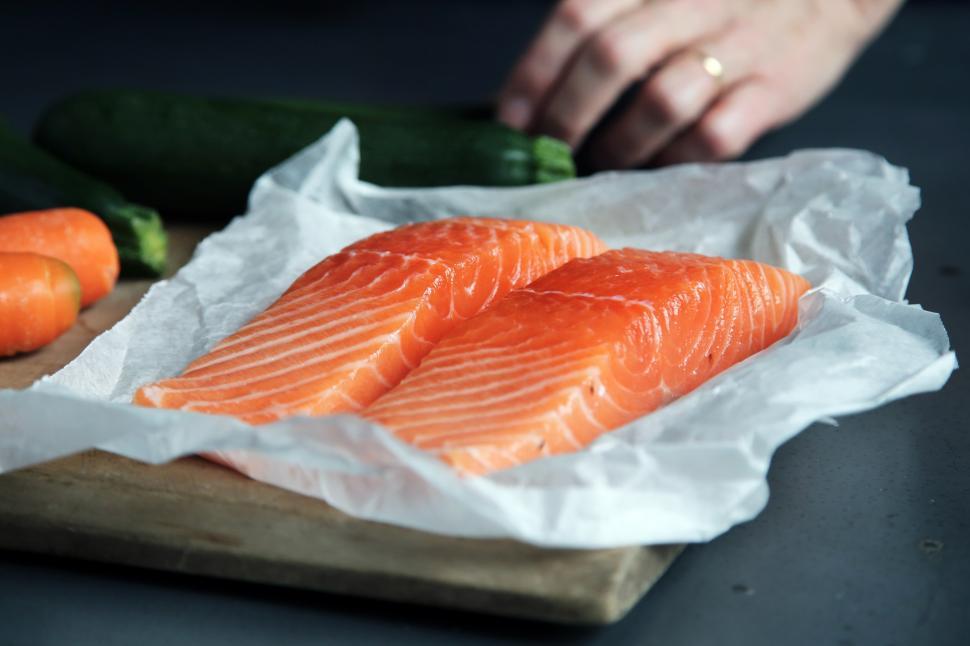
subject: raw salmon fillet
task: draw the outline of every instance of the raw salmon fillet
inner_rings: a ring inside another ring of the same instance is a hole
[[[797,300],[811,286],[801,277],[763,264],[693,255],[625,249],[571,262],[522,289],[514,291],[484,313],[454,328],[397,387],[381,397],[362,414],[386,426],[402,439],[435,454],[464,473],[479,474],[516,465],[539,457],[581,449],[599,436],[680,397],[714,375],[786,336],[797,322]]]
[[[297,414],[323,414],[359,410],[398,383],[453,325],[476,314],[513,289],[524,286],[573,258],[598,254],[606,247],[592,234],[578,227],[501,219],[459,218],[408,225],[369,237],[320,262],[301,276],[273,305],[188,366],[181,376],[144,386],[134,396],[137,404],[236,416],[254,425]]]

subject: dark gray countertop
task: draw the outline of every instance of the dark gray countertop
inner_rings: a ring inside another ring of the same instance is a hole
[[[577,629],[46,558],[0,552],[0,644],[161,644],[482,643],[547,641],[604,644],[933,644],[970,644],[970,408],[966,376],[958,371],[942,392],[915,397],[804,432],[779,450],[770,470],[771,498],[763,514],[708,544],[689,547],[660,582],[623,622],[605,629]],[[16,127],[27,129],[42,105],[74,88],[109,84],[252,94],[297,95],[397,101],[471,101],[487,99],[546,9],[542,2],[357,2],[350,6],[289,0],[272,3],[139,4],[138,14],[121,3],[70,3],[4,10],[0,20],[0,109]],[[970,153],[970,4],[916,2],[909,5],[830,97],[799,122],[763,140],[749,157],[771,156],[806,147],[837,146],[868,148],[911,170],[913,182],[923,189],[924,204],[910,228],[916,263],[908,299],[942,315],[958,355],[970,342],[970,212],[968,160]]]

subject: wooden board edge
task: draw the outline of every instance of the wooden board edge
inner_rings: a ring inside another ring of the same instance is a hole
[[[561,598],[549,599],[533,595],[492,591],[394,575],[382,581],[376,577],[347,577],[346,572],[315,566],[311,572],[302,564],[282,564],[272,559],[244,558],[222,551],[190,546],[178,547],[137,539],[80,531],[75,527],[53,527],[22,518],[19,522],[7,517],[0,525],[0,549],[16,552],[38,554],[229,581],[241,581],[249,583],[430,607],[453,609],[560,624],[595,626],[607,625],[622,619],[666,569],[680,551],[680,545],[660,556],[637,557],[637,568],[648,567],[655,575],[651,579],[632,582],[627,575],[617,580],[624,597],[594,594],[574,598],[571,603]]]

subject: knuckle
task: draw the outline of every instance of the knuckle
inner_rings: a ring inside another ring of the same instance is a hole
[[[743,149],[743,143],[735,134],[732,129],[726,126],[724,121],[713,116],[704,120],[699,124],[697,135],[699,143],[708,155],[716,159],[726,159],[738,155]]]
[[[528,65],[521,68],[514,81],[514,86],[518,93],[524,94],[531,97],[541,94],[545,86],[545,76],[539,67],[534,65]]]
[[[644,86],[642,94],[643,109],[652,113],[661,121],[677,125],[681,125],[689,121],[692,114],[691,106],[685,101],[683,95],[664,81],[663,76],[652,79]]]
[[[555,20],[570,33],[581,34],[586,32],[593,27],[593,17],[591,9],[593,3],[589,0],[565,0],[558,7],[555,13]]]
[[[547,41],[539,41],[535,46],[528,56],[528,72],[535,74],[540,74],[545,70],[552,70],[556,68],[558,58],[552,46]]]
[[[578,138],[579,133],[575,125],[567,118],[563,115],[558,113],[551,113],[546,115],[542,122],[542,131],[549,135],[571,144]]]
[[[593,67],[602,74],[611,76],[623,74],[627,71],[629,58],[626,38],[610,30],[604,30],[595,36],[591,41],[589,47],[589,59]]]

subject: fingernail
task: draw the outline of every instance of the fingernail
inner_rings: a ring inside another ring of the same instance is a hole
[[[498,116],[498,120],[515,129],[523,130],[527,127],[531,118],[531,107],[530,103],[526,98],[519,96],[512,96],[502,102],[499,107]]]

